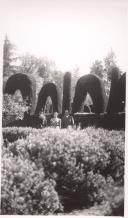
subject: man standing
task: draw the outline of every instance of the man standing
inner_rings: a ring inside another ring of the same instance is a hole
[[[65,110],[65,113],[63,117],[62,118],[62,128],[68,128],[69,126],[73,126],[74,125],[74,121],[73,117],[69,115],[69,111],[67,110]]]

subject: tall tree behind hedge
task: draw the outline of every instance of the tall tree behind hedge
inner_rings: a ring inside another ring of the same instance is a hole
[[[116,56],[113,50],[111,49],[108,53],[104,59],[104,66],[105,70],[107,73],[107,80],[110,81],[111,81],[111,76],[112,72],[111,74],[113,68],[115,68],[113,67],[120,68],[117,66],[116,57]]]
[[[78,80],[81,76],[80,72],[79,67],[76,66],[72,73],[71,86],[71,102],[72,104],[75,92],[75,88]]]
[[[3,48],[3,77],[8,77],[15,73],[16,71],[16,64],[15,66],[14,61],[18,58],[14,57],[15,53],[14,54],[15,48],[15,47],[8,38],[7,34],[5,37]]]
[[[103,61],[96,60],[92,65],[90,73],[93,74],[97,75],[98,76],[102,79],[104,76],[104,68],[102,62]]]
[[[103,60],[104,61],[98,60],[96,60],[92,65],[90,71],[91,74],[94,74],[98,76],[102,79],[103,79],[104,84],[105,88],[105,90],[108,97],[110,92],[111,78],[112,74],[111,76],[112,69],[115,67],[118,68],[119,72],[120,70],[118,66],[117,67],[116,56],[113,50],[111,49]]]

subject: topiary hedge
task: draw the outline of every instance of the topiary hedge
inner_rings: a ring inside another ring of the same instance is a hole
[[[121,112],[121,110],[116,109],[118,108],[118,104],[117,95],[120,95],[121,90],[123,87],[122,88],[120,87],[119,89],[118,84],[119,80],[121,76],[121,74],[118,68],[117,67],[113,67],[115,68],[112,68],[111,77],[111,85],[109,98],[107,107],[107,111],[108,113],[112,113]]]
[[[105,111],[106,107],[106,96],[103,81],[98,77],[95,75],[90,74],[83,76],[78,80],[75,90],[75,94],[73,102],[72,111],[73,113],[80,112],[80,111],[82,104],[84,101],[88,91],[92,99],[93,103],[93,109],[95,113],[101,113]]]
[[[35,109],[36,99],[36,83],[35,79],[31,76],[26,74],[18,73],[16,74],[11,76],[7,81],[5,86],[4,93],[6,93],[10,95],[12,95],[14,94],[16,90],[20,90],[23,98],[25,100],[27,100],[29,106],[30,104],[31,106],[31,113],[34,113]]]
[[[71,105],[71,73],[67,72],[64,76],[63,85],[63,101],[62,112],[64,115],[65,110],[68,110],[69,112]]]
[[[94,126],[98,128],[102,128],[110,130],[125,130],[125,112],[119,112],[121,113],[116,113],[112,114],[106,113],[97,114],[93,113],[76,113],[73,115],[76,126],[79,126],[80,123],[82,129],[87,127],[90,126]]]
[[[117,92],[115,94],[114,99],[115,97],[115,101],[114,112],[116,113],[120,112],[125,111],[126,94],[126,73],[124,73],[120,78],[117,84]]]
[[[39,93],[37,105],[36,109],[35,114],[40,114],[38,113],[42,110],[44,110],[45,105],[47,98],[48,97],[50,96],[52,101],[53,107],[53,111],[55,112],[59,112],[59,113],[61,112],[61,108],[60,95],[59,91],[56,86],[56,85],[52,83],[49,83],[45,84],[42,88]]]
[[[30,161],[35,164],[36,169],[40,170],[42,169],[45,175],[45,179],[49,181],[53,180],[56,184],[55,189],[59,197],[58,197],[60,205],[64,205],[64,210],[68,210],[74,208],[84,206],[88,207],[96,203],[100,204],[108,199],[107,190],[111,187],[117,187],[123,186],[124,180],[124,147],[125,135],[124,131],[110,131],[102,129],[96,129],[91,127],[83,130],[75,130],[71,129],[59,130],[51,128],[47,128],[39,130],[31,129],[28,130],[28,136],[26,137],[23,129],[16,130],[20,136],[25,136],[20,139],[16,140],[11,143],[7,141],[3,145],[2,154],[4,158],[7,154],[12,158],[16,158],[16,162],[20,159]],[[12,128],[5,130],[3,139],[10,138],[9,134],[14,130]],[[3,195],[10,191],[10,186],[8,186],[7,191],[2,191],[2,202],[4,198]],[[24,191],[23,195],[24,199],[26,194]],[[12,184],[12,189],[14,192],[14,188]],[[10,170],[9,169],[7,173],[8,175]],[[10,204],[6,207],[10,207]],[[37,207],[38,213],[40,213]],[[54,207],[52,211],[55,211]],[[7,132],[7,138],[6,135],[6,130]]]

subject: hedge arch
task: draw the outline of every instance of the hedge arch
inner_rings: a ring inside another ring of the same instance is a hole
[[[82,76],[78,81],[76,85],[75,92],[75,94],[72,107],[72,111],[73,113],[80,112],[81,107],[87,94],[87,92],[89,93],[92,99],[93,103],[94,112],[97,113],[101,113],[105,111],[106,105],[106,95],[104,87],[104,85],[101,79],[95,75],[89,74],[88,75]]]
[[[126,73],[124,73],[116,82],[117,83],[113,84],[115,82],[114,79],[112,81],[111,87],[115,86],[114,87],[113,89],[111,88],[110,92],[110,96],[107,108],[107,112],[110,113],[116,113],[125,111],[125,107],[126,95]]]
[[[54,113],[56,111],[60,113],[61,113],[61,107],[60,94],[55,84],[51,83],[46,83],[48,84],[45,84],[42,88],[39,93],[37,105],[35,112],[35,114],[40,114],[38,113],[42,110],[44,110],[45,105],[47,98],[48,97],[50,96],[52,100],[53,108]]]
[[[118,92],[117,87],[118,82],[121,76],[119,69],[116,67],[114,67],[111,72],[111,84],[109,97],[108,101],[107,110],[108,113],[114,113],[115,109],[115,104],[117,105],[115,97],[116,93]]]
[[[4,93],[11,94],[9,95],[14,95],[17,90],[20,90],[21,94],[22,94],[23,100],[27,100],[28,105],[31,105],[31,109],[30,113],[33,114],[34,114],[36,103],[36,83],[35,79],[31,76],[25,74],[19,73],[16,74],[11,76],[7,81],[5,86]]]
[[[72,73],[68,72],[64,75],[63,86],[63,98],[62,113],[66,112],[64,111],[66,110],[70,110],[71,106],[71,74]]]

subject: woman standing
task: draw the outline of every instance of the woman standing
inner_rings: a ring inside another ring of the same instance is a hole
[[[53,117],[50,121],[50,126],[56,128],[61,128],[61,120],[62,119],[58,118],[58,113],[56,112],[54,112]]]

